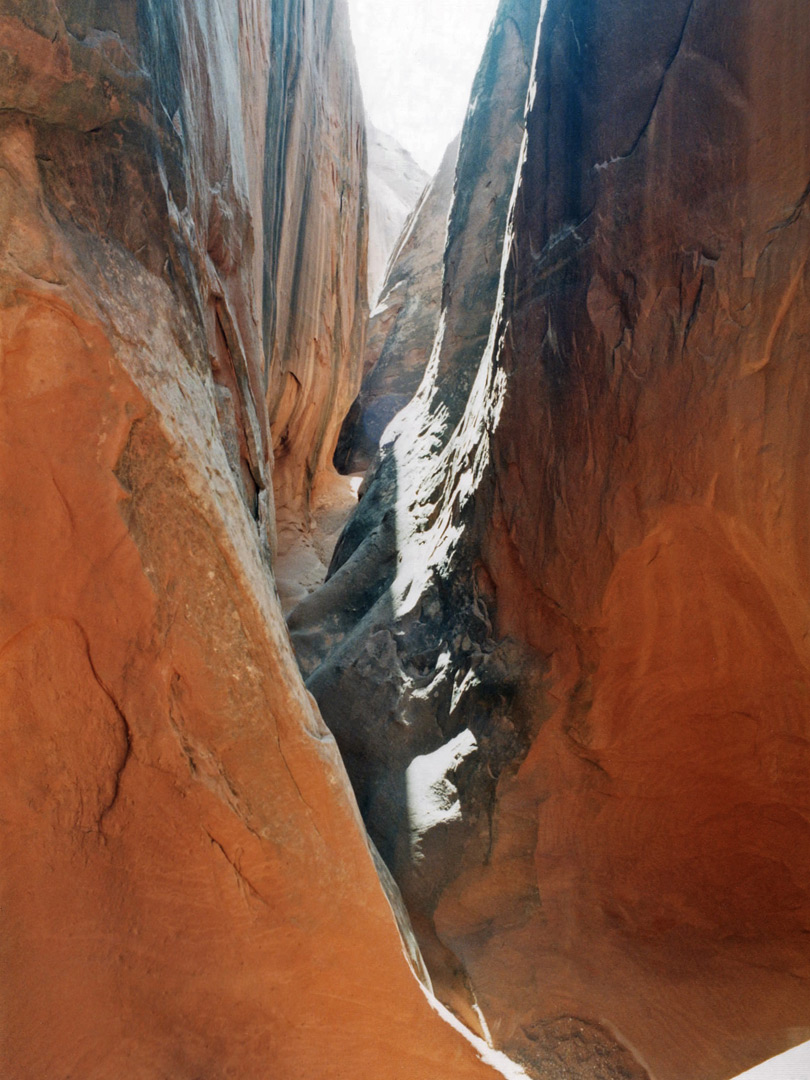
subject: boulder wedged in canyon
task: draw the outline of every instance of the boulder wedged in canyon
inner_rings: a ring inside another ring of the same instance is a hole
[[[388,265],[404,225],[418,202],[430,178],[408,151],[391,136],[377,128],[367,119],[368,189],[369,216],[368,235],[368,299],[370,307],[374,308],[385,278]]]
[[[728,6],[715,0],[654,4],[548,0],[543,11],[495,320],[488,349],[449,340],[466,276],[448,259],[442,327],[428,379],[390,431],[323,590],[292,616],[296,650],[342,750],[369,828],[404,892],[436,989],[463,1015],[466,982],[495,1041],[541,1076],[562,1074],[577,1060],[578,1077],[649,1074],[660,1080],[721,1080],[810,1035],[810,806],[806,782],[810,744],[808,529],[804,491],[810,424],[806,355],[810,321],[810,117],[810,44],[801,0]],[[454,215],[465,196],[463,135]]]
[[[459,141],[458,137],[448,146],[437,173],[425,189],[406,223],[394,249],[378,303],[371,315],[367,331],[361,389],[342,426],[334,458],[335,465],[341,473],[357,473],[367,470],[378,449],[384,431],[390,421],[413,397],[423,377],[435,339],[440,314],[447,221],[452,198]]]
[[[277,206],[264,168],[271,69],[282,35],[306,40],[302,5],[158,3],[131,3],[14,3],[0,2],[0,481],[0,726],[2,867],[0,871],[0,1061],[6,1079],[188,1080],[217,1075],[253,1080],[335,1077],[482,1080],[502,1074],[480,1059],[486,1052],[445,1021],[410,969],[393,911],[408,930],[392,884],[385,898],[339,755],[295,666],[268,566],[272,512],[263,342],[265,213]],[[342,3],[306,5],[319,26],[346,16]],[[323,249],[338,262],[339,240]]]

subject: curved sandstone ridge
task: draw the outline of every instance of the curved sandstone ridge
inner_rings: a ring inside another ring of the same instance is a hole
[[[320,116],[356,94],[351,65],[320,79],[321,45],[346,22],[343,4],[18,2],[0,4],[0,495],[0,715],[2,898],[0,1057],[4,1079],[171,1080],[341,1077],[468,1080],[503,1075],[485,1049],[448,1023],[410,969],[393,911],[408,928],[392,883],[386,900],[338,752],[297,672],[268,569],[271,434],[264,394],[277,383],[262,346],[292,321],[282,289],[268,299],[264,272],[282,274],[291,180],[276,164],[305,156],[278,151],[278,85],[296,81],[278,59],[309,70]],[[314,244],[343,285],[334,315],[338,333],[352,336],[354,292],[365,288],[355,236],[363,233],[362,213],[345,210],[346,262],[313,177],[309,226],[298,231],[308,261]],[[317,136],[319,150],[348,172],[363,158],[359,122],[349,157]],[[322,277],[308,269],[290,295],[301,301]],[[318,164],[320,185],[345,183]],[[305,140],[293,117],[284,138]],[[329,376],[336,401],[345,371]]]
[[[549,0],[543,7],[498,297],[475,276],[475,208],[492,182],[486,139],[471,133],[523,68],[505,64],[476,104],[462,138],[439,333],[426,381],[390,430],[323,589],[291,618],[297,652],[346,760],[368,827],[403,890],[437,991],[464,1016],[475,1001],[495,1041],[540,1076],[654,1076],[659,1080],[720,1080],[809,1036],[810,1002],[809,604],[807,507],[808,405],[810,118],[810,44],[801,0],[754,5],[695,0],[656,4]],[[487,55],[505,57],[501,20]],[[488,345],[473,331],[495,312]],[[465,338],[466,294],[476,314]],[[504,2],[499,20],[522,7]]]

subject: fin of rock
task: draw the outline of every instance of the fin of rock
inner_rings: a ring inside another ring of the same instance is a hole
[[[417,204],[430,178],[408,151],[391,136],[375,127],[371,122],[367,120],[369,221],[368,256],[368,298],[371,309],[375,307],[387,273],[387,269],[403,226]]]

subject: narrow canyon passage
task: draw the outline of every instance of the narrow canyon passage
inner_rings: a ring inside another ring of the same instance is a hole
[[[726,1080],[810,1039],[810,539],[806,478],[810,446],[810,34],[803,0],[498,0],[457,125],[428,147],[423,119],[401,145],[357,69],[370,58],[392,85],[399,53],[428,64],[451,115],[444,63],[415,43],[429,16],[466,40],[479,5],[469,0],[466,23],[418,2],[390,10],[387,44],[363,44],[369,0],[208,0],[0,0],[0,1076],[10,1080]],[[806,1057],[797,1049],[755,1079],[805,1080]],[[431,90],[393,93],[390,110]]]
[[[793,468],[807,422],[801,345],[806,309],[807,128],[801,116],[766,99],[776,63],[786,84],[803,70],[807,33],[788,46],[782,36],[792,16],[737,15],[720,35],[711,4],[656,6],[651,33],[635,30],[633,4],[588,14],[579,4],[549,4],[535,44],[539,5],[502,3],[474,88],[452,181],[433,180],[451,208],[442,261],[429,248],[437,233],[425,204],[405,230],[369,331],[364,382],[341,433],[335,462],[343,470],[367,466],[362,499],[338,543],[327,583],[292,612],[289,623],[302,671],[341,750],[369,831],[401,889],[437,995],[464,1020],[539,1075],[723,1076],[808,1035],[807,898],[810,845],[805,787],[807,735],[804,574],[803,524]],[[757,24],[777,52],[754,57],[749,35]],[[783,125],[778,142],[763,147],[771,107]],[[790,506],[799,514],[793,539],[783,537]]]

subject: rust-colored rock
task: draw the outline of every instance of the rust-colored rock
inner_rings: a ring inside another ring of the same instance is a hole
[[[229,7],[203,3],[143,4],[136,27],[131,4],[2,4],[0,108],[0,800],[0,1058],[4,1080],[160,1080],[377,1077],[476,1080],[501,1075],[438,1012],[409,967],[393,912],[377,874],[337,750],[295,668],[268,565],[269,453],[261,327],[265,116],[273,35],[301,29],[264,5],[247,0]]]
[[[269,369],[268,408],[272,427],[275,462],[274,486],[279,507],[304,515],[321,476],[332,471],[332,460],[341,424],[359,388],[362,371],[363,339],[368,310],[366,276],[368,231],[367,160],[364,116],[345,3],[301,5],[292,21],[282,0],[273,0],[274,32],[271,41],[264,244],[265,271],[264,337]]]
[[[0,713],[3,717],[2,1054],[5,1076],[194,1077],[211,1070],[255,1078],[337,1076],[345,1066],[359,1076],[491,1075],[468,1045],[434,1014],[409,969],[364,843],[337,753],[297,677],[259,555],[220,449],[205,462],[183,453],[182,434],[202,441],[214,411],[171,422],[170,400],[146,399],[128,371],[122,339],[51,294],[21,290],[2,309],[3,365],[3,649],[0,655]],[[168,353],[144,349],[137,356],[163,373]],[[123,314],[147,318],[128,295],[111,298]],[[175,383],[179,394],[200,394],[199,377],[190,374]],[[170,317],[164,289],[155,287],[151,312]],[[171,347],[164,334],[151,344]]]
[[[810,1002],[810,805],[804,780],[808,768],[807,535],[803,490],[810,404],[803,341],[810,325],[808,286],[810,122],[784,103],[810,94],[810,53],[803,5],[783,0],[767,8],[749,5],[729,23],[723,5],[694,2],[663,7],[639,35],[637,5],[603,5],[587,20],[568,4],[549,4],[541,37],[535,103],[528,122],[528,153],[515,202],[513,260],[506,274],[498,367],[508,373],[491,454],[497,488],[482,551],[498,632],[529,644],[549,665],[544,697],[549,715],[515,778],[502,784],[498,833],[488,868],[450,890],[436,917],[480,975],[471,979],[496,1001],[508,1046],[517,1046],[532,1014],[570,1006],[607,1018],[659,1077],[724,1077],[806,1036]],[[493,913],[472,898],[490,892],[515,857],[507,820],[516,807],[533,808],[535,884],[514,900],[526,914],[492,946],[483,945],[474,928]],[[530,971],[537,987],[535,1006],[524,1008]],[[509,987],[492,969],[496,957],[509,968]]]

